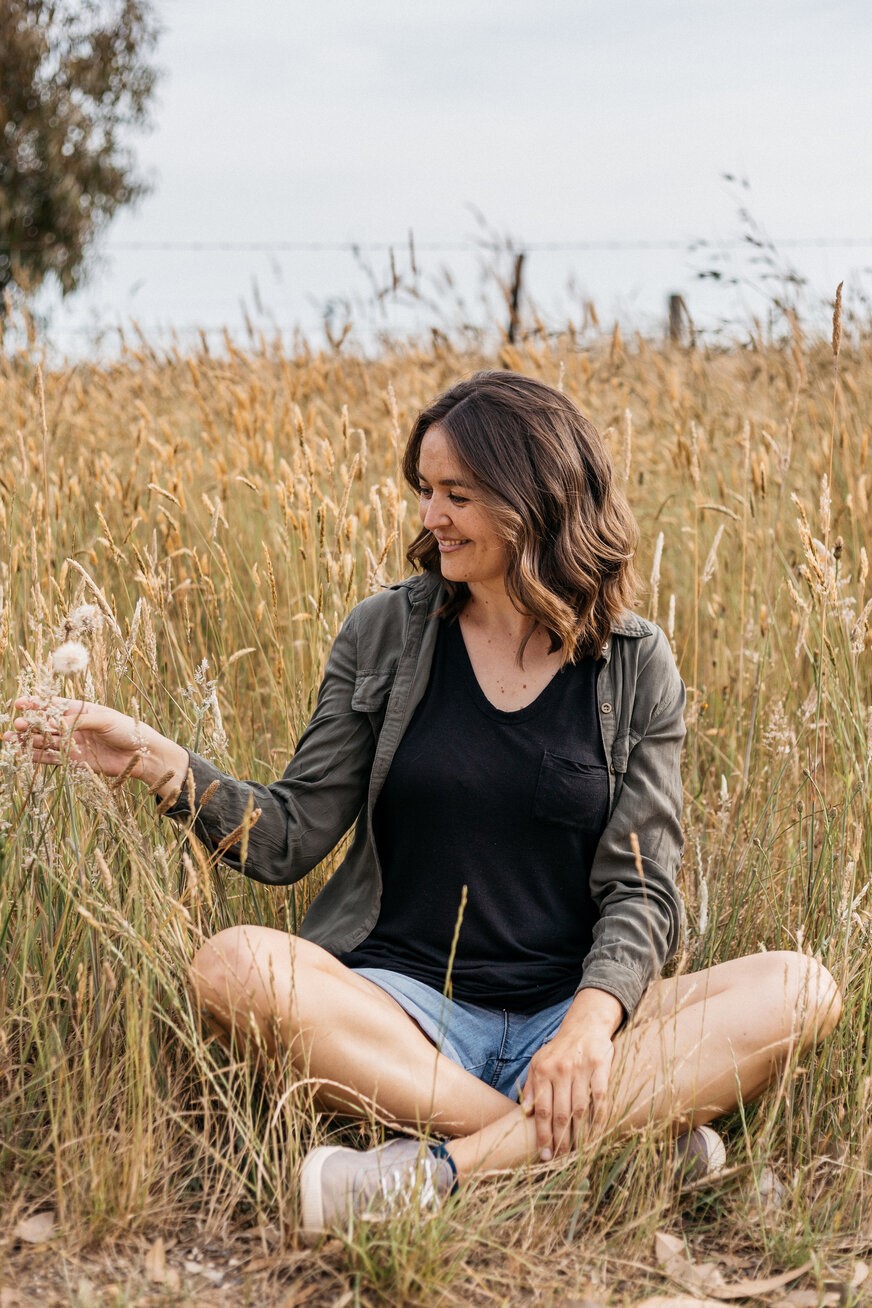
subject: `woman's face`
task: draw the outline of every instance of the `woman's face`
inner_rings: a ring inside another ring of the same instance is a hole
[[[478,489],[463,472],[452,450],[447,436],[437,424],[428,429],[422,440],[419,455],[419,504],[422,523],[434,536],[439,548],[442,575],[447,580],[475,585],[503,582],[507,560],[505,543],[496,531],[492,516],[480,498]]]

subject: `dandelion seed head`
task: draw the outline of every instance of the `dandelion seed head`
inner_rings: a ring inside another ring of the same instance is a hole
[[[72,675],[86,671],[89,663],[89,653],[86,647],[79,641],[69,640],[60,645],[52,654],[51,661],[54,672],[59,675]]]
[[[64,619],[56,631],[56,636],[59,641],[74,641],[93,636],[102,629],[104,622],[103,615],[97,604],[84,603],[73,608]]]

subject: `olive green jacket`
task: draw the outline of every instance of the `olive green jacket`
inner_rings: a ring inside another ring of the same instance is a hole
[[[301,926],[301,934],[335,954],[352,949],[370,933],[379,915],[382,875],[373,836],[373,812],[399,742],[428,684],[438,627],[431,616],[443,600],[439,579],[425,573],[394,585],[358,604],[343,624],[328,659],[315,711],[282,778],[268,786],[232,779],[195,753],[190,756],[197,803],[193,828],[212,849],[241,825],[251,796],[260,815],[249,834],[245,864],[241,867],[239,842],[222,852],[223,861],[264,884],[289,884],[303,877],[332,850],[353,824],[356,832],[344,860],[315,898]],[[628,1015],[634,1011],[646,987],[677,948],[681,906],[674,880],[682,851],[680,754],[684,733],[684,689],[663,631],[629,612],[615,626],[604,648],[597,683],[599,718],[609,775],[610,815],[598,845],[590,875],[590,891],[599,911],[592,947],[580,964],[580,986],[601,988],[618,998]],[[190,815],[185,792],[168,814],[178,819]],[[220,783],[204,805],[200,800],[213,781]],[[638,837],[640,854],[633,855],[631,833]]]

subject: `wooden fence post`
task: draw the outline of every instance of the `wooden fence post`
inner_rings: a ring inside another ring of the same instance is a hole
[[[668,337],[671,344],[682,345],[686,334],[689,344],[693,345],[693,326],[687,306],[681,294],[674,293],[669,295],[668,306]]]
[[[509,322],[507,332],[507,340],[510,345],[514,345],[516,340],[519,321],[519,305],[522,286],[523,269],[525,258],[524,252],[519,252],[515,259],[513,278],[508,297],[509,315]]]

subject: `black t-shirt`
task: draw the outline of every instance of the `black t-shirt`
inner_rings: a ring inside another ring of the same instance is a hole
[[[397,750],[374,812],[375,840],[383,871],[383,894],[378,921],[368,938],[341,959],[349,965],[389,968],[443,990],[448,982],[454,998],[520,1013],[538,1011],[571,995],[577,986],[597,915],[589,890],[590,865],[608,814],[608,775],[598,722],[596,692],[597,659],[589,658],[561,669],[532,704],[516,712],[503,712],[488,702],[475,677],[458,622],[441,622],[429,685]],[[458,932],[457,924],[464,886],[468,898]],[[446,975],[455,932],[457,941],[449,979]]]

